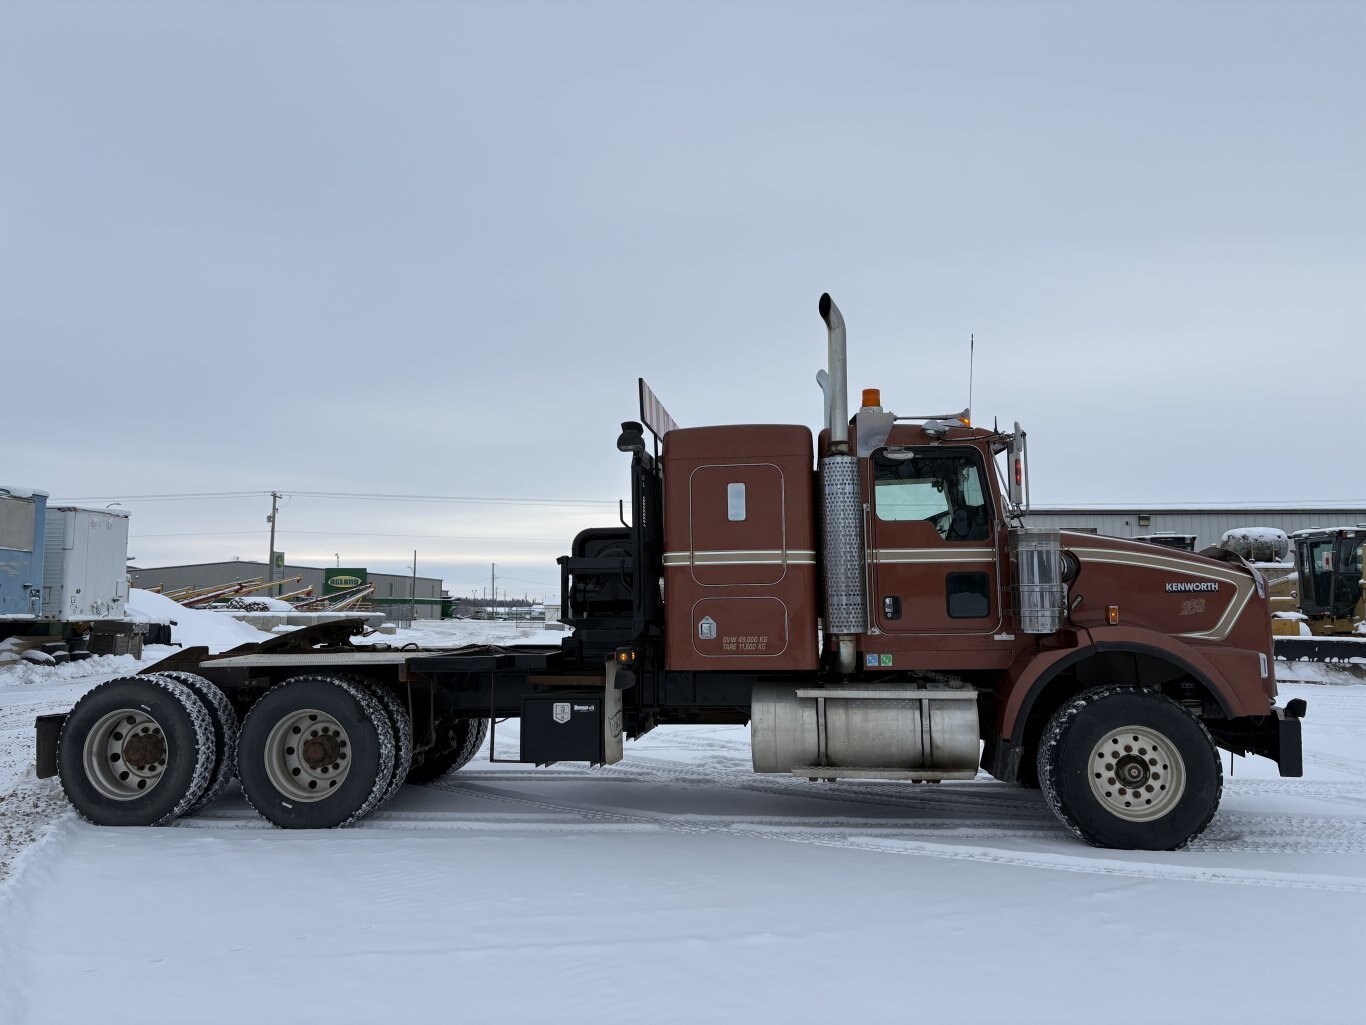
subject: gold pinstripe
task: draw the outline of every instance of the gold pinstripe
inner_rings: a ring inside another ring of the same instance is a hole
[[[797,551],[761,550],[745,551],[726,551],[669,552],[664,554],[663,563],[666,567],[697,565],[711,566],[726,565],[815,565],[817,554],[813,551]]]

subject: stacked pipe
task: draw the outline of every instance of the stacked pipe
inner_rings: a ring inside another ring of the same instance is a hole
[[[856,670],[858,638],[867,630],[866,598],[864,591],[864,556],[863,517],[858,459],[850,452],[848,415],[846,338],[843,316],[828,293],[820,297],[819,312],[828,329],[829,389],[829,441],[821,458],[820,471],[823,500],[823,513],[826,631],[834,635],[840,674],[850,675]]]

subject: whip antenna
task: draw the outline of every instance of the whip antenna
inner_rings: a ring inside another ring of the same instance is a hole
[[[972,421],[972,402],[973,380],[973,369],[975,342],[975,334],[970,334],[970,352],[969,375],[969,385],[968,418],[970,424]]]

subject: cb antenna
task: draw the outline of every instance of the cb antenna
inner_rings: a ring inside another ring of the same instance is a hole
[[[969,375],[969,386],[968,417],[969,425],[972,421],[972,401],[973,379],[973,368],[975,344],[975,334],[970,334],[970,352]]]

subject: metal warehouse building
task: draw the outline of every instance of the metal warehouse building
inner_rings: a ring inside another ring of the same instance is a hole
[[[268,566],[265,562],[231,561],[164,567],[130,568],[129,577],[133,587],[151,589],[160,586],[165,590],[185,587],[200,588],[230,584],[237,581],[268,577]],[[368,580],[375,585],[374,595],[367,600],[379,610],[391,605],[412,606],[417,618],[438,619],[441,614],[441,579],[416,576],[416,594],[413,594],[413,576],[368,572]],[[348,568],[326,568],[286,565],[275,572],[276,579],[302,577],[301,582],[258,594],[273,596],[311,586],[315,597],[322,596],[328,574],[348,573]]]
[[[1197,537],[1196,550],[1218,544],[1224,533],[1235,528],[1260,527],[1278,528],[1288,534],[1311,527],[1352,526],[1366,522],[1366,504],[1354,506],[1266,506],[1222,507],[1175,505],[1122,507],[1110,505],[1055,507],[1036,507],[1026,517],[1026,526],[1083,531],[1121,537],[1160,533],[1190,534]]]

